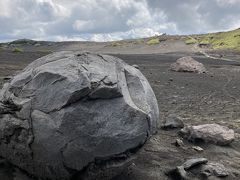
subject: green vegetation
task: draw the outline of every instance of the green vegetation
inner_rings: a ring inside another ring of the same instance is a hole
[[[2,43],[0,43],[0,51],[3,50],[4,50],[4,44]]]
[[[41,49],[43,50],[38,50],[38,52],[50,54],[54,52],[51,50]]]
[[[137,40],[133,40],[132,43],[135,44],[143,44],[144,42],[144,40],[142,39],[135,39]]]
[[[185,39],[185,43],[188,45],[195,44],[199,42],[195,39],[191,37],[187,37],[189,38]]]
[[[217,50],[218,49],[224,50],[225,49],[236,50],[240,50],[240,29],[238,29],[231,31],[227,32],[211,33],[212,34],[195,35],[190,38],[193,39],[200,45],[205,45]],[[189,43],[190,39],[189,37],[185,42],[187,44],[196,44],[194,43]]]
[[[224,33],[219,33],[215,34],[215,36],[211,39],[211,43],[214,49],[233,49],[240,50],[240,29],[237,30]]]
[[[166,36],[155,36],[153,37],[147,38],[133,39],[117,41],[114,41],[108,44],[107,46],[114,47],[127,47],[137,45],[155,45],[159,44],[164,41],[167,41],[168,39],[168,37]]]
[[[122,44],[119,40],[119,42],[115,41],[113,42],[112,42],[110,46],[114,47],[118,47],[123,45],[123,42]]]
[[[147,45],[156,45],[160,43],[160,41],[158,37],[154,37],[156,38],[151,38],[151,39],[147,41]]]
[[[17,40],[10,42],[10,44],[21,45],[33,45],[37,42],[36,41],[29,39],[20,39],[18,40]]]
[[[144,39],[131,39],[133,40],[128,40],[114,41],[107,45],[107,46],[114,47],[126,47],[134,45],[144,44],[145,43]]]
[[[210,39],[208,38],[204,39],[202,39],[199,41],[199,45],[202,45],[207,46],[211,44],[210,41]]]
[[[22,53],[23,51],[23,50],[19,48],[15,48],[11,51],[14,53]]]

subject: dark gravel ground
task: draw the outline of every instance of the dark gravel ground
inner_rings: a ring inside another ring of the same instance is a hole
[[[2,85],[4,81],[3,79],[6,77],[11,76],[15,74],[20,70],[22,69],[28,64],[34,60],[47,54],[46,52],[31,52],[15,53],[11,52],[13,51],[8,51],[0,50],[0,86]]]
[[[159,128],[159,132],[140,150],[132,166],[113,180],[164,180],[169,178],[165,174],[166,171],[178,165],[181,165],[186,159],[197,157],[205,157],[211,161],[218,162],[223,164],[232,171],[227,179],[240,179],[240,92],[240,63],[209,59],[202,56],[194,56],[194,58],[206,66],[208,73],[204,74],[182,73],[169,71],[169,67],[171,63],[175,62],[177,58],[181,57],[185,54],[174,53],[169,54],[133,55],[116,55],[130,64],[135,64],[139,65],[140,69],[149,81],[155,93],[159,103],[160,117],[162,122],[169,114],[175,114],[183,118],[185,124],[193,124],[216,123],[227,126],[234,129],[236,133],[236,140],[229,146],[224,147],[208,144],[198,144],[205,150],[199,153],[191,148],[196,145],[186,141],[184,148],[179,148],[172,144],[178,137],[177,130],[169,131],[164,131]],[[47,54],[47,52],[33,52],[13,53],[9,51],[0,51],[0,87],[3,82],[4,77],[15,74],[18,71],[37,58]],[[0,164],[0,179],[8,180],[13,179],[10,175],[7,179],[6,170]]]
[[[184,73],[174,72],[169,70],[170,64],[176,61],[176,59],[183,56],[176,53],[161,55],[116,55],[130,64],[136,64],[140,66],[140,69],[150,82],[153,89],[158,100],[161,122],[170,114],[175,114],[183,118],[185,124],[191,125],[195,125],[207,123],[216,123],[233,128],[235,132],[240,133],[240,62],[231,62],[219,60],[213,60],[200,56],[195,56],[194,58],[205,65],[209,73],[204,74]],[[190,158],[205,157],[210,161],[218,162],[224,164],[227,168],[232,169],[233,173],[226,179],[240,179],[240,143],[239,134],[236,135],[237,137],[234,143],[229,147],[224,147],[208,144],[199,144],[204,150],[201,154],[192,149],[195,144],[185,142],[185,148],[176,147],[172,143],[179,137],[177,131],[164,131],[159,128],[158,134],[154,136],[140,152],[133,166],[127,171],[117,178],[117,180],[129,179],[133,180],[142,180],[146,179],[153,180],[169,179],[164,175],[167,170],[182,164],[186,160]]]

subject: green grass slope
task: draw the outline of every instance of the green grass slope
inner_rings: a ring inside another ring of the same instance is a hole
[[[240,29],[236,29],[236,30],[225,32],[214,33],[199,35],[193,35],[186,38],[185,41],[186,44],[194,44],[198,43],[201,46],[207,46],[214,49],[219,50],[217,49],[223,50],[227,49],[232,50],[240,50]]]

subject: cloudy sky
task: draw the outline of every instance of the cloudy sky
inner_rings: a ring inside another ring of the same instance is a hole
[[[0,0],[0,41],[7,41],[15,39],[26,38],[41,40],[52,40],[56,41],[75,40],[107,41],[112,40],[116,40],[130,38],[147,37],[162,33],[173,34],[183,34],[202,33],[234,29],[240,27],[240,0]]]

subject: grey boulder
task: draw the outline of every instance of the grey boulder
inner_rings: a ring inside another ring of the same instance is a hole
[[[190,159],[185,162],[181,165],[176,167],[176,168],[169,170],[171,171],[166,172],[166,176],[167,175],[171,177],[175,177],[173,179],[189,180],[192,179],[189,175],[191,175],[187,172],[192,168],[194,168],[202,165],[207,163],[209,161],[205,158],[197,158],[195,159]]]
[[[44,179],[69,179],[73,176],[78,176],[82,179],[109,179],[129,164],[131,157],[157,129],[157,122],[159,118],[159,112],[157,102],[154,93],[147,80],[139,70],[112,56],[65,51],[48,55],[33,62],[6,84],[0,92],[0,155],[11,163],[36,177]],[[97,177],[90,176],[91,174],[100,175]]]
[[[177,60],[175,63],[171,64],[170,69],[173,71],[182,72],[186,72],[201,73],[205,73],[206,71],[206,69],[202,63],[200,63],[191,57],[189,56],[185,57],[183,57]]]
[[[202,140],[202,141],[214,143],[220,145],[229,145],[235,138],[235,134],[233,130],[228,128],[229,127],[222,126],[218,124],[203,124],[205,125],[191,126],[187,126],[181,130],[181,132],[184,136],[190,140],[194,141],[198,140]]]

